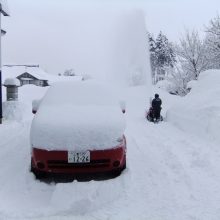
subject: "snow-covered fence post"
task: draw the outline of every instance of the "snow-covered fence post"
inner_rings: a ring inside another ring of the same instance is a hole
[[[4,83],[4,87],[5,86],[7,91],[6,95],[7,97],[7,101],[17,101],[18,99],[18,88],[20,85],[20,81],[18,79],[14,78],[7,78]]]

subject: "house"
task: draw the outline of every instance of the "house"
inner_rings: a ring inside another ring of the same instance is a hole
[[[16,78],[20,80],[21,86],[29,84],[32,84],[38,86],[45,87],[43,86],[47,86],[50,84],[48,82],[50,78],[50,74],[46,73],[43,69],[41,69],[39,65],[4,65],[2,71],[2,73],[3,83],[6,78]]]

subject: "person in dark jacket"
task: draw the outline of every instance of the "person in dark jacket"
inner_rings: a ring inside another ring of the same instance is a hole
[[[154,120],[155,118],[157,122],[158,121],[160,120],[160,114],[161,110],[162,100],[160,99],[158,94],[155,94],[155,97],[152,101],[152,106],[154,114]]]

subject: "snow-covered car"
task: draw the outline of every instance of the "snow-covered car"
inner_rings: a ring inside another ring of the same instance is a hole
[[[69,82],[57,82],[50,87],[34,112],[36,113],[32,122],[30,134],[30,139],[32,151],[31,156],[31,169],[36,175],[41,174],[53,173],[64,174],[85,174],[109,172],[120,173],[126,166],[126,139],[124,135],[125,125],[124,117],[119,103],[117,99],[106,86],[92,81],[80,82]]]

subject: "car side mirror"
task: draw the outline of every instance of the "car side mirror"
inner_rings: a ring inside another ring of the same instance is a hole
[[[126,112],[126,102],[123,100],[122,99],[119,103],[121,109],[123,114]]]
[[[32,113],[35,114],[36,114],[40,105],[41,101],[41,99],[37,99],[39,100],[33,100],[32,103]]]

